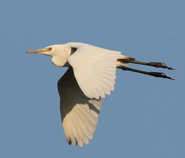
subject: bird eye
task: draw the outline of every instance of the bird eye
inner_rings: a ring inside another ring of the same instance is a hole
[[[48,51],[51,51],[52,49],[52,47],[50,47],[49,46]]]

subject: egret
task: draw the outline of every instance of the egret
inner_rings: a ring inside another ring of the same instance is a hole
[[[160,72],[148,72],[130,68],[128,67],[128,63],[138,64],[151,66],[159,68],[165,68],[171,70],[173,69],[167,66],[163,63],[159,62],[143,62],[137,61],[133,58],[122,55],[120,51],[115,51],[97,47],[88,44],[71,42],[69,43],[56,45],[52,45],[42,49],[32,50],[26,53],[36,53],[48,55],[52,57],[51,60],[53,64],[59,67],[69,67],[65,74],[59,79],[58,84],[58,90],[60,98],[60,106],[61,118],[63,125],[64,132],[67,140],[69,144],[73,144],[76,147],[78,143],[82,147],[84,143],[89,144],[89,139],[93,139],[93,134],[96,128],[103,98],[105,98],[105,94],[110,94],[110,91],[114,90],[114,87],[116,75],[116,68],[123,69],[121,70],[131,71],[148,75],[158,77],[166,78],[172,80],[172,78]]]

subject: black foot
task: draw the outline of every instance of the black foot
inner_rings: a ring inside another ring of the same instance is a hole
[[[152,66],[158,68],[166,68],[170,70],[175,70],[171,67],[166,66],[166,64],[161,62],[162,63],[158,62],[151,62],[146,65]]]
[[[150,75],[155,77],[168,78],[169,79],[174,80],[176,80],[172,78],[168,76],[167,77],[165,73],[157,72],[147,72],[144,74]]]

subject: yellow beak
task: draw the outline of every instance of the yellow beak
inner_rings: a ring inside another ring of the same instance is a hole
[[[51,51],[51,49],[53,48],[50,47],[46,48],[34,50],[27,51],[27,53],[34,53],[47,52]]]

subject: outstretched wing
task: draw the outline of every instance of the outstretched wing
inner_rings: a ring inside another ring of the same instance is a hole
[[[116,76],[116,62],[120,54],[121,53],[117,51],[113,51],[101,48],[86,44],[76,43],[75,44],[71,43],[71,46],[77,48],[76,52],[69,57],[68,61],[73,68],[75,77],[79,86],[84,94],[88,97],[90,98],[94,98],[98,99],[100,97],[104,98],[106,94],[110,94],[110,90],[114,89],[115,80]]]
[[[98,119],[99,113],[101,108],[102,98],[96,99],[91,99],[84,95],[84,93],[83,93],[78,85],[74,76],[72,67],[69,67],[67,71],[60,79],[58,82],[58,89],[60,97],[60,108],[63,126],[66,138],[69,144],[73,143],[72,144],[76,147],[78,143],[82,148],[84,141],[87,145],[89,142],[89,138],[91,139],[93,138],[93,134],[96,128],[96,124],[98,123]]]

